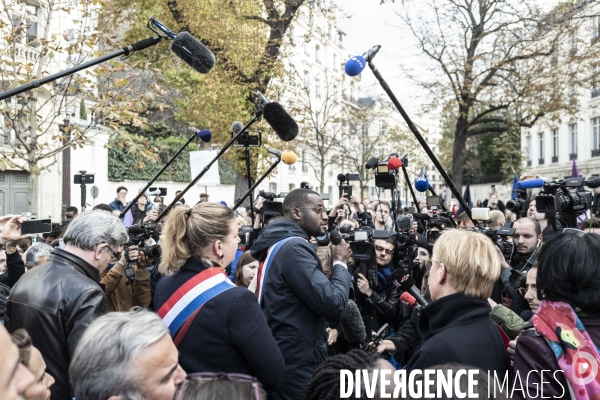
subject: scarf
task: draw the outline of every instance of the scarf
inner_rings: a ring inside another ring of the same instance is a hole
[[[387,289],[390,285],[392,285],[391,277],[392,273],[392,269],[391,264],[384,269],[377,269],[377,275],[378,277],[377,282],[377,286],[376,290],[379,294],[380,293]]]
[[[600,399],[600,373],[599,369],[600,361],[600,350],[592,341],[578,315],[585,316],[580,310],[575,311],[570,305],[564,302],[555,302],[544,300],[541,304],[537,313],[533,318],[534,327],[547,341],[554,353],[560,367],[569,383],[577,400],[590,399]]]

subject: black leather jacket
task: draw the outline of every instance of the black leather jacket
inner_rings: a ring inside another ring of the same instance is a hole
[[[96,318],[108,312],[107,300],[99,283],[100,279],[99,271],[82,259],[64,250],[54,249],[47,262],[42,266],[33,269],[19,279],[13,288],[9,297],[5,315],[5,325],[10,332],[20,328],[25,328],[31,336],[34,344],[40,351],[47,365],[48,373],[54,377],[56,382],[51,388],[52,400],[71,399],[71,390],[68,377],[68,368],[71,358],[80,339],[88,325]]]

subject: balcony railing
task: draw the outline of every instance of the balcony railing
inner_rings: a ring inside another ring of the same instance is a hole
[[[558,156],[552,156],[552,163],[558,163]]]
[[[591,152],[591,157],[599,157],[600,155],[600,149],[592,149]]]
[[[538,165],[543,165],[544,163],[544,158],[539,158],[538,161]]]
[[[570,161],[572,160],[576,160],[577,158],[577,153],[572,153],[569,155],[569,159]]]

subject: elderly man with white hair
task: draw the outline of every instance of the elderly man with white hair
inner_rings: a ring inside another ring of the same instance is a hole
[[[25,258],[25,264],[27,271],[31,270],[33,268],[43,264],[47,261],[53,249],[53,247],[45,243],[39,243],[32,246],[26,251]]]
[[[22,276],[12,290],[8,300],[5,315],[5,325],[10,332],[24,327],[30,334],[33,342],[40,351],[47,364],[48,373],[56,379],[56,383],[51,389],[51,400],[71,399],[71,390],[68,377],[68,366],[77,345],[87,326],[95,319],[108,312],[107,300],[100,284],[100,274],[121,249],[123,244],[128,240],[127,232],[118,218],[101,211],[87,211],[80,214],[71,221],[63,237],[65,245],[64,249],[54,249],[43,267],[34,269]]]
[[[173,400],[178,388],[185,378],[185,373],[178,363],[178,352],[166,327],[158,315],[141,308],[137,307],[128,312],[111,312],[95,320],[84,333],[76,349],[70,366],[69,373],[75,397],[82,400],[111,400],[124,399]]]

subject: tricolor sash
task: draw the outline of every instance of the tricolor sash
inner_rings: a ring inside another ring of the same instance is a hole
[[[263,288],[274,257],[277,252],[282,245],[289,240],[295,238],[300,238],[295,236],[293,236],[284,239],[276,243],[268,248],[265,258],[259,263],[259,267],[257,277],[257,283],[256,294],[258,301],[259,305],[261,305],[264,291]]]
[[[221,268],[217,267],[213,267],[204,270],[190,279],[176,291],[169,298],[162,306],[157,313],[169,330],[171,336],[174,337],[186,320],[197,310],[214,297],[234,287],[236,287],[223,272]]]

